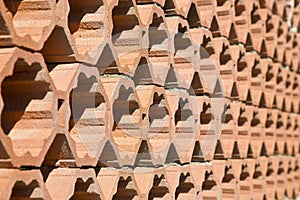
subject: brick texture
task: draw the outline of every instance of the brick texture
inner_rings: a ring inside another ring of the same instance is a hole
[[[205,200],[238,199],[247,200],[300,199],[300,2],[296,0],[94,0],[90,1],[72,0],[0,0],[0,117],[1,121],[0,136],[0,200],[16,199],[75,200],[101,200],[152,199]]]

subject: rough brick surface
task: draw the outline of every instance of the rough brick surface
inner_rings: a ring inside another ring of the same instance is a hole
[[[0,117],[1,121],[0,136],[0,200],[17,199],[81,200],[86,199],[168,199],[197,199],[204,200],[237,199],[250,200],[295,199],[300,198],[300,9],[299,0],[89,0],[0,0]]]

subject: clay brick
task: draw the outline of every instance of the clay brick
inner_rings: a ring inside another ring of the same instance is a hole
[[[112,76],[102,77],[101,80],[103,84],[105,92],[108,98],[107,106],[109,110],[110,122],[108,125],[109,137],[118,149],[119,158],[120,165],[127,164],[133,165],[135,159],[135,155],[138,151],[141,142],[141,138],[135,137],[139,135],[141,122],[140,106],[138,100],[134,91],[134,85],[133,81],[129,79],[124,76],[120,76]],[[132,137],[124,137],[124,134],[128,134]]]
[[[172,130],[171,134],[173,138],[173,143],[177,153],[180,159],[181,163],[189,162],[191,159],[193,148],[194,138],[196,130],[196,121],[194,117],[195,116],[193,112],[188,93],[178,90],[166,90],[166,97],[167,101],[173,104],[169,103],[170,107],[170,114],[171,116]]]
[[[264,128],[263,130],[265,120],[267,116],[267,114],[266,109],[259,109],[255,107],[254,107],[251,119],[250,139],[250,143],[252,148],[252,151],[253,155],[255,158],[259,156],[261,152],[262,144],[264,136]]]
[[[236,133],[237,129],[235,127],[235,121],[233,117],[234,116],[234,112],[233,110],[236,104],[229,102],[229,100],[228,100],[224,108],[222,119],[223,126],[222,127],[222,131],[220,136],[220,140],[223,148],[222,148],[224,155],[225,158],[231,158],[234,147]]]
[[[22,171],[18,169],[1,169],[0,172],[0,178],[3,188],[2,186],[0,191],[1,197],[1,199],[25,199],[27,198],[32,199],[36,198],[37,199],[52,199],[49,194],[46,188],[41,174],[39,170],[26,170]]]
[[[181,87],[185,88],[189,87],[183,83],[187,82],[187,83],[191,81],[195,66],[194,64],[196,58],[194,52],[197,49],[194,49],[189,31],[189,27],[187,23],[183,20],[178,17],[173,17],[171,18],[167,18],[166,24],[169,30],[170,36],[172,38],[173,44],[171,44],[171,52],[174,53],[171,57],[171,63],[174,68],[180,77],[184,81],[177,81],[182,83]]]
[[[197,192],[193,183],[192,177],[191,177],[190,173],[187,172],[186,174],[182,173],[181,174],[179,179],[179,184],[176,189],[175,194],[175,198],[178,199],[196,199],[196,192]]]
[[[206,171],[205,176],[205,180],[202,185],[202,198],[203,200],[212,199],[216,199],[218,198],[218,194],[219,190],[214,175],[211,171]]]
[[[239,1],[235,1],[234,9],[235,13],[234,19],[235,25],[235,30],[238,37],[238,41],[243,42],[241,43],[246,43],[247,35],[247,34],[250,30],[249,29],[250,18],[248,17],[248,13],[247,9],[250,7],[251,3],[251,1],[237,0]]]
[[[1,15],[1,27],[3,34],[1,32],[1,46],[10,46],[14,45],[21,46],[35,50],[40,50],[49,35],[53,29],[55,25],[55,13],[54,9],[55,5],[55,1],[50,0],[36,1],[30,0],[22,1],[20,0],[15,2],[7,1],[0,1]]]
[[[168,147],[171,140],[170,137],[173,133],[173,128],[169,129],[174,125],[171,121],[174,113],[171,109],[168,100],[166,91],[162,88],[151,85],[145,86],[139,86],[136,90],[137,96],[140,100],[140,108],[142,116],[141,129],[140,136],[148,141],[149,147],[151,152],[151,156],[153,164],[164,164],[167,153]]]
[[[148,199],[172,199],[168,188],[168,184],[166,179],[164,175],[165,174],[156,174],[153,179],[153,183],[152,187],[149,192]]]
[[[197,6],[199,10],[199,12],[201,23],[204,26],[208,28],[210,27],[213,16],[215,12],[215,5],[214,0],[197,0]]]
[[[253,108],[252,106],[244,105],[246,104],[241,104],[241,105],[238,118],[237,127],[238,131],[237,132],[237,143],[239,151],[239,153],[242,158],[246,158],[247,156],[248,148],[250,140],[250,134],[251,134],[250,130],[251,122],[252,118]]]
[[[300,118],[299,87],[299,12],[300,6],[299,1],[249,0],[100,0],[84,3],[74,0],[18,0],[13,2],[0,0],[0,82],[1,88],[0,179],[4,185],[0,190],[0,199],[171,199],[296,199],[299,193],[299,137]]]
[[[91,68],[78,64],[64,64],[56,66],[54,70],[50,74],[57,88],[57,92],[59,97],[63,102],[58,112],[61,132],[69,132],[71,138],[74,142],[75,150],[76,148],[77,161],[79,165],[95,165],[95,164],[100,156],[98,150],[103,148],[107,139],[106,135],[107,131],[108,119],[109,121],[106,103],[108,100],[103,88],[102,84],[98,78],[98,72],[96,68]],[[87,131],[90,133],[88,140],[82,133]],[[67,75],[68,79],[62,79],[61,77]]]
[[[2,133],[8,135],[10,138],[12,143],[12,147],[17,157],[19,164],[17,165],[34,165],[39,166],[55,135],[56,127],[56,116],[57,98],[55,94],[55,89],[52,81],[49,75],[43,59],[41,55],[37,53],[29,53],[23,50],[16,48],[3,48],[1,53],[2,59],[1,83],[2,87],[2,111],[1,115],[2,121]],[[20,84],[24,84],[25,89],[21,89]],[[33,91],[30,95],[25,91]],[[43,133],[39,132],[43,129]],[[18,98],[15,98],[17,94]]]
[[[265,21],[264,21],[263,17],[264,11],[259,8],[259,5],[257,1],[254,1],[251,7],[250,26],[250,33],[252,38],[253,46],[254,50],[259,51],[260,51],[262,43],[264,36],[264,30],[260,27],[264,26]]]
[[[85,198],[102,199],[101,191],[96,178],[94,170],[90,169],[83,170],[79,169],[54,169],[50,174],[47,179],[45,184],[48,191],[52,200],[53,199]]]
[[[277,123],[278,111],[274,109],[268,109],[267,113],[267,117],[264,125],[265,131],[265,147],[268,154],[269,155],[273,154],[275,148],[276,134]]]
[[[223,0],[219,1],[217,0],[216,13],[217,18],[220,29],[221,35],[228,37],[229,35],[231,23],[233,22],[233,17],[234,15],[231,8],[231,2],[228,0]]]
[[[67,22],[68,32],[71,34],[71,38],[70,42],[72,46],[74,46],[76,50],[80,56],[83,55],[82,59],[87,59],[84,57],[89,56],[93,57],[97,52],[103,43],[103,41],[106,37],[108,28],[107,25],[107,9],[108,5],[105,5],[106,1],[102,0],[99,0],[88,3],[83,3],[80,1],[73,0],[69,0],[68,3],[69,11],[65,17]]]
[[[117,54],[120,65],[119,67],[124,68],[124,70],[130,71],[133,70],[139,60],[140,55],[142,52],[140,51],[141,49],[142,32],[140,22],[140,17],[136,5],[135,1],[129,0],[131,1],[120,1],[112,10],[112,20],[111,22],[113,27],[111,33],[112,40],[113,46]]]
[[[260,164],[256,164],[255,169],[253,176],[253,198],[256,199],[263,199],[263,196],[265,193],[264,183],[262,167]]]

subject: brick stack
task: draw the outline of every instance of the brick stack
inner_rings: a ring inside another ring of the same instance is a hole
[[[299,62],[300,42],[299,0],[95,0],[91,1],[71,0],[0,0],[0,75],[1,93],[0,104],[1,110],[0,149],[0,199],[51,199],[56,200],[73,199],[206,199],[296,199],[300,194],[300,66]]]

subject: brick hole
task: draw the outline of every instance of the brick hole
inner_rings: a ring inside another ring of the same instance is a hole
[[[134,95],[133,90],[132,88],[126,89],[123,85],[119,90],[119,96],[115,101],[113,104],[113,110],[114,124],[113,131],[116,131],[129,130],[131,133],[138,134],[139,130],[140,111],[139,106],[139,105],[135,99]]]
[[[186,194],[190,194],[194,196],[196,192],[195,191],[195,187],[193,183],[192,184],[192,179],[189,173],[185,174],[187,175],[182,174],[180,175],[179,180],[179,184],[176,189],[175,194],[175,199],[180,199],[180,195],[181,196],[188,198],[189,197],[184,195]]]
[[[245,4],[244,4],[242,0],[236,0],[235,3],[234,10],[235,8],[235,15],[237,16],[241,16],[246,10]]]
[[[260,14],[259,13],[259,9],[257,5],[253,5],[253,7],[251,13],[251,24],[255,24],[260,20],[261,20]]]
[[[196,5],[193,3],[192,2],[190,9],[188,13],[187,20],[189,24],[189,27],[192,28],[196,28],[201,26],[201,24],[200,19],[198,14]]]
[[[170,195],[169,193],[168,184],[164,176],[165,175],[157,176],[159,175],[155,175],[153,182],[153,185],[150,191],[149,192],[148,198],[149,200],[162,199]]]
[[[36,180],[32,181],[27,185],[22,181],[17,181],[12,189],[12,194],[11,192],[10,200],[20,200],[18,199],[27,200],[42,200],[44,199],[42,193],[42,191],[39,184]]]
[[[134,75],[133,80],[136,86],[139,85],[149,85],[153,83],[153,82],[151,74],[149,67],[149,65],[145,57],[143,57],[141,58],[136,70],[135,71]]]
[[[175,5],[173,1],[174,0],[166,0],[163,8],[164,11],[166,16],[175,15],[176,15],[176,10]]]
[[[203,103],[203,109],[200,115],[200,124],[209,124],[213,118],[211,107],[210,103]]]
[[[193,133],[193,129],[195,121],[193,115],[190,104],[187,99],[183,100],[184,99],[180,98],[178,106],[178,108],[175,113],[175,124],[176,128],[175,130],[179,135],[179,133],[184,134]]]
[[[150,135],[154,134],[155,135],[158,133],[168,134],[169,132],[169,122],[170,118],[168,109],[167,109],[165,100],[163,94],[159,95],[155,91],[153,98],[153,102],[149,109],[149,122],[150,126],[149,127],[149,131]]]
[[[160,57],[168,57],[169,52],[168,51],[168,46],[169,42],[168,37],[166,30],[165,24],[162,17],[157,15],[158,14],[154,13],[152,22],[149,27],[148,38],[149,36],[149,47],[148,51],[149,55],[150,58],[159,56]]]
[[[85,199],[94,200],[101,200],[100,195],[92,190],[94,190],[94,184],[95,184],[92,178],[88,178],[85,182],[82,178],[77,178],[76,185],[75,183],[74,193],[70,199],[71,200],[87,200]]]
[[[30,65],[22,59],[20,59],[15,62],[14,67],[13,74],[4,79],[1,86],[1,91],[4,105],[1,117],[1,123],[4,133],[10,136],[13,141],[14,150],[17,154],[29,151],[32,155],[36,156],[45,143],[47,138],[52,134],[53,124],[53,115],[52,111],[55,104],[53,95],[50,84],[46,81],[46,72],[37,62]],[[27,134],[29,130],[31,134]],[[30,143],[30,148],[28,145]]]
[[[48,38],[45,42],[41,51],[45,60],[47,64],[48,69],[50,72],[55,68],[57,64],[62,62],[66,63],[75,61],[74,54],[73,50],[70,44],[63,28],[64,27],[56,26]]]
[[[113,8],[112,15],[113,24],[112,39],[113,44],[119,54],[128,53],[132,54],[136,53],[135,51],[139,50],[140,44],[140,36],[141,32],[138,19],[136,15],[136,13],[132,0],[120,0],[117,6]]]
[[[183,24],[179,24],[178,27],[178,32],[174,37],[174,46],[175,50],[174,55],[174,59],[175,65],[180,66],[181,64],[188,63],[192,63],[193,61],[193,60],[192,56],[194,55],[193,51],[194,51],[190,37],[189,38],[187,27],[182,25]]]
[[[191,95],[200,96],[204,95],[205,92],[204,89],[203,85],[200,79],[199,73],[197,72],[195,72],[189,89],[189,94]]]
[[[69,131],[72,132],[72,130],[75,126],[79,129],[83,130],[91,126],[97,129],[94,130],[89,130],[89,132],[98,132],[97,128],[100,128],[100,126],[104,126],[104,121],[105,103],[104,98],[100,92],[99,93],[98,83],[95,77],[87,78],[85,74],[81,73],[78,78],[78,83],[76,88],[71,91],[69,100],[71,112],[71,116],[69,122]],[[93,119],[97,119],[96,121]]]
[[[206,171],[205,175],[205,179],[203,183],[202,184],[202,188],[203,198],[204,200],[215,199],[217,198],[218,191],[217,186],[217,184],[212,173],[213,172],[208,172]]]

